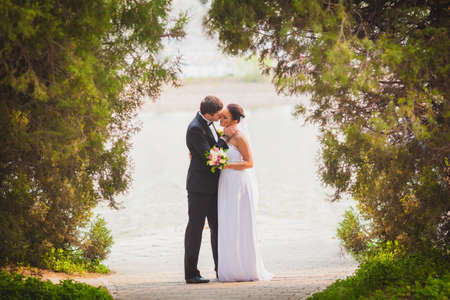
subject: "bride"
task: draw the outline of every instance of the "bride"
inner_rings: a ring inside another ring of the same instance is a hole
[[[220,174],[218,192],[218,277],[220,281],[238,281],[271,280],[272,276],[265,268],[257,247],[255,211],[258,195],[257,185],[253,172],[253,160],[246,130],[242,129],[240,122],[245,116],[242,107],[236,104],[229,104],[222,112],[220,123],[223,128],[234,126],[239,127],[237,133],[228,139],[228,152],[229,164]]]

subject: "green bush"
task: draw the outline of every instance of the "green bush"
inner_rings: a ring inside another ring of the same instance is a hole
[[[73,251],[52,248],[49,252],[45,254],[42,261],[45,268],[58,272],[63,272],[68,274],[89,272],[102,273],[109,273],[110,271],[107,267],[100,263],[99,259],[91,260],[86,258],[81,250],[77,250]]]
[[[363,261],[353,276],[350,276],[343,280],[338,280],[323,291],[315,294],[308,299],[314,300],[337,299],[450,299],[450,259],[449,255],[435,250],[429,250],[425,252],[415,253],[407,253],[393,243],[387,243],[386,245],[377,250],[369,250],[363,258]]]
[[[361,223],[358,213],[353,209],[345,211],[344,218],[339,224],[337,231],[337,235],[340,240],[343,247],[353,255],[356,256],[363,251],[367,249],[369,239],[367,235],[367,229]]]
[[[106,226],[106,221],[101,217],[97,216],[95,220],[91,224],[90,229],[83,243],[81,248],[84,256],[88,259],[92,261],[99,260],[104,260],[111,251],[110,249],[113,243],[113,238],[110,230]]]
[[[28,299],[36,300],[40,299],[44,300],[61,299],[81,299],[86,300],[93,299],[97,300],[110,299],[114,299],[104,287],[95,287],[82,283],[75,282],[71,280],[64,280],[58,284],[54,284],[49,281],[43,281],[37,278],[28,277],[15,273],[10,274],[1,270],[0,275],[0,300],[21,300]]]
[[[68,273],[68,274],[89,272],[102,273],[108,273],[111,271],[100,262],[104,260],[110,252],[113,241],[111,231],[106,227],[106,223],[104,219],[97,216],[93,222],[91,222],[89,231],[86,234],[82,244],[79,248],[74,250],[64,249],[59,249],[51,248],[49,252],[45,253],[42,260],[42,264],[46,268],[54,271]]]

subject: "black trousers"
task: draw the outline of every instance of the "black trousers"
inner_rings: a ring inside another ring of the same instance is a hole
[[[186,228],[185,237],[185,256],[184,260],[185,272],[185,280],[196,276],[200,276],[200,273],[197,267],[200,248],[205,220],[207,217],[211,235],[211,244],[215,266],[215,270],[217,271],[218,261],[218,227],[217,204],[217,194],[205,194],[188,192],[188,210],[189,220]]]

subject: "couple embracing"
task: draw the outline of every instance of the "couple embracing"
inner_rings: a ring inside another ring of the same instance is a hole
[[[210,281],[202,277],[197,267],[203,228],[207,218],[211,235],[211,243],[217,278],[221,281],[242,281],[269,280],[273,277],[265,268],[257,247],[255,210],[258,197],[257,185],[253,170],[253,160],[247,131],[244,123],[245,114],[241,106],[234,104],[229,104],[225,109],[220,98],[212,96],[206,96],[200,104],[200,110],[188,126],[186,140],[191,159],[187,177],[188,205],[188,211],[189,219],[185,234],[185,279],[187,283],[206,283]],[[207,163],[206,153],[214,146],[225,149],[228,157],[228,164],[222,171],[212,172]],[[224,130],[222,135],[217,132],[213,122],[219,121]]]

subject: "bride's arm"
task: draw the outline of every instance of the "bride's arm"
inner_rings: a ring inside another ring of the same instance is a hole
[[[242,136],[236,136],[235,138],[235,142],[236,146],[241,154],[243,159],[243,161],[239,162],[230,162],[228,166],[225,168],[228,168],[238,170],[242,170],[250,168],[254,167],[253,166],[253,159],[251,151],[248,143],[246,139]]]

